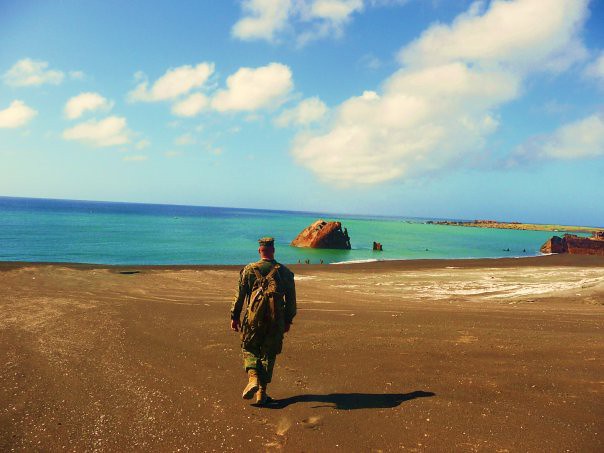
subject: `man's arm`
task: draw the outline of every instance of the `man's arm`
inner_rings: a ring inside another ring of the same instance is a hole
[[[286,279],[285,290],[285,304],[284,315],[286,333],[289,329],[289,327],[292,323],[297,311],[296,294],[295,287],[294,274],[288,270],[288,275]]]
[[[236,331],[238,331],[240,326],[240,316],[246,297],[248,293],[248,281],[247,277],[246,268],[245,268],[240,271],[239,281],[235,295],[235,299],[232,304],[230,313],[231,319],[231,328]]]

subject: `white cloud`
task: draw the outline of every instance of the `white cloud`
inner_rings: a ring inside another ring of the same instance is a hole
[[[174,144],[182,146],[194,144],[196,143],[196,141],[192,134],[183,134],[175,139]]]
[[[147,160],[148,158],[148,156],[144,155],[129,155],[131,156],[126,156],[122,158],[123,161],[130,162],[142,162]]]
[[[299,45],[303,45],[314,40],[331,36],[341,36],[344,27],[350,20],[354,14],[363,11],[366,6],[375,7],[387,6],[405,3],[407,0],[242,0],[242,7],[243,17],[233,26],[232,35],[243,40],[265,40],[273,43],[277,40],[279,33],[288,32],[294,35]]]
[[[15,100],[5,109],[0,111],[0,128],[17,128],[26,124],[38,114],[36,110],[28,106],[22,100]]]
[[[109,101],[98,93],[90,92],[85,92],[69,99],[66,104],[64,109],[65,115],[68,119],[75,119],[81,117],[86,111],[95,111],[99,110],[106,111],[111,110],[113,103]]]
[[[191,117],[196,115],[206,108],[208,106],[209,102],[208,98],[204,95],[200,93],[194,93],[182,100],[173,104],[171,111],[175,115],[183,117]]]
[[[594,114],[580,120],[563,125],[551,134],[534,137],[526,143],[518,147],[515,151],[510,162],[511,165],[519,164],[528,161],[551,159],[569,160],[604,156],[604,114]]]
[[[233,27],[232,32],[235,37],[244,40],[248,40],[263,39],[269,41],[274,41],[276,33],[282,30],[286,27],[288,18],[292,7],[292,0],[244,0],[242,3],[242,9],[247,15],[238,21]]]
[[[512,1],[494,0],[487,11],[483,11],[484,2],[475,2],[467,12],[457,17],[451,25],[438,24],[429,28],[413,43],[403,49],[399,54],[399,58],[403,64],[416,67],[443,64],[455,61],[478,63],[483,66],[499,65],[510,68],[525,70],[529,67],[534,68],[545,66],[547,68],[562,69],[577,60],[586,56],[586,52],[577,37],[577,33],[588,13],[588,0],[520,0]]]
[[[52,84],[56,85],[61,83],[64,77],[64,73],[60,71],[47,69],[49,65],[47,62],[26,58],[19,61],[4,74],[4,80],[6,84],[13,86],[35,86],[45,84]]]
[[[599,80],[604,83],[604,51],[601,51],[598,56],[591,64],[587,66],[586,71],[586,75]]]
[[[212,107],[219,111],[247,111],[278,106],[293,87],[291,70],[285,65],[278,63],[273,63],[259,68],[241,68],[235,73],[227,78],[226,84],[227,88],[217,93],[212,100]]]
[[[130,142],[130,132],[127,128],[127,123],[124,117],[111,116],[101,121],[90,121],[79,124],[71,128],[67,129],[62,133],[65,140],[73,140],[97,147],[104,147],[122,145]]]
[[[341,23],[348,20],[352,13],[363,9],[363,0],[316,0],[310,5],[310,9],[309,13],[311,17],[323,19],[336,23]]]
[[[421,176],[471,159],[484,148],[487,139],[498,127],[496,108],[521,96],[524,79],[533,72],[549,67],[561,68],[560,61],[571,62],[576,56],[576,48],[583,48],[577,37],[587,13],[587,0],[524,0],[508,1],[494,0],[486,12],[480,9],[484,3],[477,3],[450,25],[433,25],[414,42],[399,52],[404,66],[384,81],[379,94],[369,90],[361,96],[350,98],[335,109],[332,123],[322,132],[300,133],[294,141],[292,152],[297,162],[315,172],[321,179],[344,186],[355,184],[374,184],[391,180]]]
[[[484,137],[496,129],[498,123],[488,111],[492,107],[517,95],[518,82],[515,78],[502,76],[496,73],[475,73],[462,64],[454,63],[440,67],[421,69],[413,72],[400,70],[387,81],[381,96],[374,92],[366,92],[361,96],[349,99],[338,108],[335,121],[328,132],[317,135],[302,134],[297,137],[293,152],[298,161],[317,173],[321,178],[345,185],[354,183],[373,184],[405,176],[413,176],[435,170],[456,161],[464,152],[481,147]]]
[[[195,66],[186,65],[169,69],[163,76],[156,80],[154,84],[150,88],[147,80],[140,82],[133,91],[129,93],[128,98],[132,101],[139,101],[150,102],[172,100],[186,94],[193,89],[202,86],[214,72],[214,63],[201,62]],[[141,73],[136,73],[136,78],[145,78]]]
[[[305,126],[318,121],[325,117],[328,110],[325,104],[317,97],[312,97],[302,101],[294,108],[286,110],[274,121],[279,127],[286,127],[293,124]]]
[[[330,36],[341,37],[344,27],[350,20],[353,14],[357,12],[361,12],[364,8],[364,2],[361,0],[314,0],[309,2],[302,2],[300,9],[300,17],[301,21],[307,24],[305,29],[298,34],[297,41],[298,45],[305,45],[312,41]]]

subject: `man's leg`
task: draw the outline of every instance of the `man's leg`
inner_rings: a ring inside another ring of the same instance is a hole
[[[276,355],[272,354],[266,354],[260,359],[261,369],[259,372],[260,381],[264,384],[269,384],[272,380],[272,376],[274,367],[276,360]]]
[[[243,358],[245,371],[248,375],[248,383],[244,389],[242,395],[243,399],[251,399],[257,391],[259,386],[259,375],[263,367],[259,355],[259,351],[254,350],[255,348],[248,348],[243,350]]]
[[[256,404],[262,405],[266,403],[269,398],[267,394],[267,385],[271,382],[272,378],[273,371],[276,360],[276,354],[269,353],[265,353],[260,361],[261,367],[259,370],[259,381],[258,390],[256,394]]]
[[[244,364],[245,369],[249,377],[249,381],[242,396],[246,399],[251,399],[254,393],[256,393],[256,403],[263,405],[268,399],[266,392],[267,384],[272,381],[272,376],[277,354],[281,351],[283,337],[281,331],[276,334],[265,337],[260,345],[246,345],[243,350]]]
[[[266,392],[266,387],[273,379],[273,370],[275,367],[275,362],[277,359],[277,353],[281,351],[282,337],[277,336],[267,338],[261,349],[262,354],[260,359],[260,363],[262,366],[258,373],[259,382],[258,385],[258,393],[256,393],[256,404],[261,405],[266,404],[269,398]]]
[[[246,373],[251,369],[256,370],[258,373],[262,366],[261,359],[262,361],[259,351],[253,350],[256,348],[248,348],[242,350],[243,356],[243,362]]]

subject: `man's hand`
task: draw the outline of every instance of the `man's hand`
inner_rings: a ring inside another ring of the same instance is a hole
[[[240,321],[237,319],[232,319],[230,325],[231,329],[236,332],[238,332],[240,329]]]
[[[291,323],[285,323],[284,330],[285,334],[286,333],[290,330]]]

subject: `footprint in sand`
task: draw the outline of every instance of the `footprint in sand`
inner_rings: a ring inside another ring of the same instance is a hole
[[[282,450],[287,442],[285,435],[292,425],[291,421],[287,418],[281,418],[275,427],[275,434],[279,437],[274,438],[270,441],[264,444],[266,451],[277,450]]]
[[[305,419],[304,419],[300,422],[303,428],[308,429],[315,429],[322,425],[321,418],[320,416],[312,416]]]
[[[292,424],[290,420],[286,418],[281,418],[283,419],[280,419],[276,426],[276,428],[275,433],[279,436],[284,436],[290,428]]]

